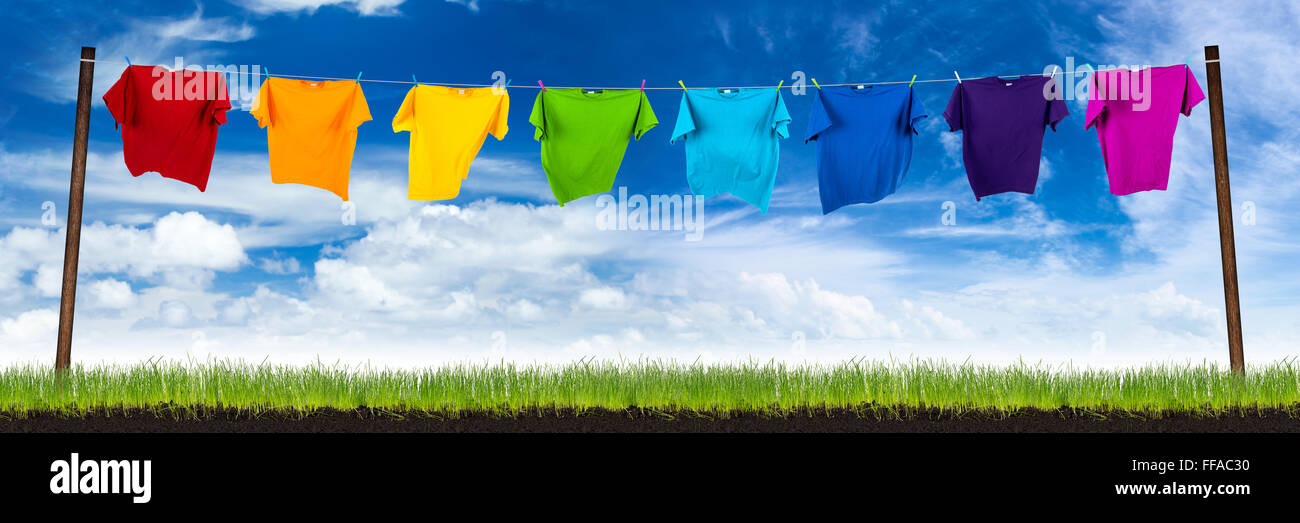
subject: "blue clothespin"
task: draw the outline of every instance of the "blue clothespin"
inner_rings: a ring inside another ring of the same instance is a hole
[[[414,84],[419,85],[419,83],[417,79],[416,80],[416,75],[412,74],[412,79]]]
[[[1190,62],[1195,55],[1189,55],[1189,56],[1185,62],[1185,67],[1190,68]]]
[[[358,83],[359,83],[362,75],[362,72],[359,72],[356,80],[357,82]]]
[[[129,57],[125,56],[124,57],[128,65],[128,67],[131,67],[132,65],[130,60]]]
[[[268,68],[265,66],[263,66],[264,74],[266,76],[269,78],[271,76],[269,72],[269,68]]]

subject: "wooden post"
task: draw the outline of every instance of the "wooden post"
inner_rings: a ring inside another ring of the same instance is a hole
[[[94,47],[82,47],[74,133],[74,144],[67,220],[62,289],[55,369],[66,370],[71,364],[71,346],[78,265],[87,151],[92,97],[95,51]]]
[[[1206,77],[1208,85],[1216,191],[1227,321],[1227,328],[1230,366],[1235,374],[1244,375],[1244,360],[1233,221],[1233,210],[1230,193],[1228,161],[1226,147],[1226,136],[1218,45],[1204,47],[1206,63]]]

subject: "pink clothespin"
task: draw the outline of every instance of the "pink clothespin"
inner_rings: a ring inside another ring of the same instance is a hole
[[[542,91],[546,91],[546,89],[544,85],[541,80],[538,80],[538,83],[542,90]]]
[[[645,80],[644,78],[641,83],[640,91],[644,92]]]

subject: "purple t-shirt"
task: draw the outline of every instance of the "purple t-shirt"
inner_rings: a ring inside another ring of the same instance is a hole
[[[1126,70],[1109,70],[1094,74],[1086,116],[1085,129],[1096,126],[1112,194],[1123,195],[1149,190],[1165,190],[1168,182],[1174,135],[1180,113],[1190,116],[1193,107],[1203,100],[1204,96],[1190,69],[1183,65],[1151,68],[1137,72]]]
[[[1037,181],[1045,126],[1050,125],[1054,132],[1058,122],[1069,114],[1066,104],[1057,95],[1056,86],[1047,86],[1053,80],[1046,76],[1022,76],[1016,79],[1003,79],[996,77],[964,80],[957,85],[943,114],[953,132],[963,131],[963,159],[968,178],[977,200],[985,196],[1005,192],[1033,193]]]

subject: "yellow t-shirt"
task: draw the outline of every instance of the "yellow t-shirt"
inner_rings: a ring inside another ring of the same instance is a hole
[[[499,140],[503,139],[508,130],[507,121],[509,106],[509,98],[504,89],[482,88],[460,88],[426,85],[418,85],[411,88],[393,120],[393,132],[410,131],[410,141],[408,165],[409,175],[408,196],[410,200],[442,200],[455,198],[459,193],[461,182],[468,177],[469,168],[489,133]]]
[[[329,190],[347,202],[350,167],[356,143],[358,126],[372,119],[360,83],[353,81],[318,81],[271,77],[263,81],[251,114],[257,118],[260,127],[266,128],[272,181],[277,184],[292,183],[307,185]]]

